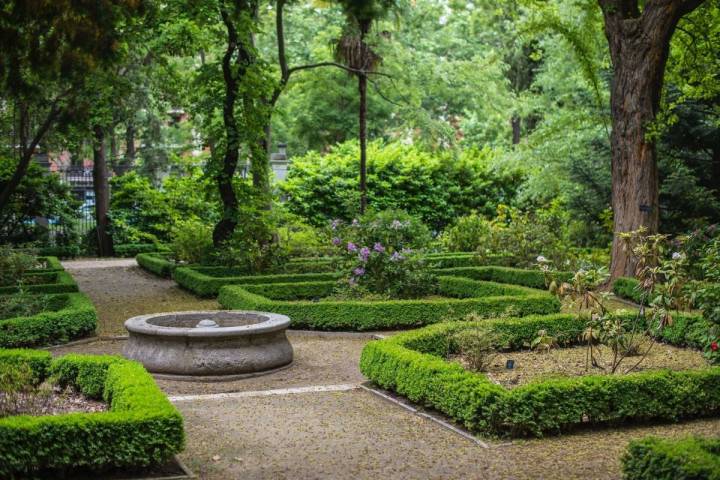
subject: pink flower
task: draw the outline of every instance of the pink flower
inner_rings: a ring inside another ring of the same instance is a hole
[[[710,344],[710,348],[713,352],[718,350],[718,343],[717,341],[714,341]]]

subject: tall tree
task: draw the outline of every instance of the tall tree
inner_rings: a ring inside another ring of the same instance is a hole
[[[370,32],[372,22],[383,17],[394,4],[394,0],[339,0],[348,19],[344,34],[338,41],[336,48],[336,56],[345,62],[354,72],[358,79],[358,90],[360,102],[358,116],[358,134],[360,146],[360,179],[359,183],[360,197],[360,214],[364,213],[367,206],[367,88],[368,76],[371,72],[375,71],[381,60],[380,56],[371,49],[367,42],[367,36]]]
[[[648,126],[656,120],[659,109],[665,71],[671,40],[679,21],[702,4],[704,0],[598,0],[603,13],[605,32],[608,41],[613,70],[611,86],[612,148],[612,202],[615,236],[612,247],[611,278],[634,275],[634,268],[631,253],[627,251],[617,234],[645,227],[651,233],[657,232],[659,225],[659,182],[655,140],[648,135]]]
[[[145,2],[134,0],[103,0],[98,2],[50,1],[32,2],[13,0],[5,2],[0,12],[0,96],[13,107],[17,121],[13,131],[16,139],[15,171],[11,178],[0,185],[0,211],[5,207],[26,173],[35,151],[58,120],[71,112],[75,106],[75,101],[88,74],[113,62],[118,58],[118,40],[122,35],[124,23],[144,10]]]

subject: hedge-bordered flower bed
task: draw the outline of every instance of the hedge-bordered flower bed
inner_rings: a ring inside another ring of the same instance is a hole
[[[624,477],[628,480],[716,480],[720,479],[720,438],[706,439],[693,437],[677,440],[660,439],[655,437],[648,437],[643,439],[630,442],[628,449],[622,460]]]
[[[50,272],[63,271],[65,270],[60,261],[57,257],[53,256],[47,256],[43,257],[40,257],[37,259],[45,265],[41,268],[30,270],[31,273]]]
[[[143,467],[162,462],[181,451],[184,445],[183,418],[140,364],[111,356],[69,355],[53,360],[48,352],[28,350],[0,350],[0,363],[29,365],[39,382],[51,375],[62,386],[71,385],[87,396],[106,401],[110,410],[102,412],[36,416],[20,415],[0,419],[0,477],[32,476],[42,472],[82,468],[95,470]]]
[[[24,285],[23,288],[26,292],[33,293],[44,293],[48,294],[55,293],[65,293],[78,292],[78,285],[70,274],[65,271],[43,271],[35,273],[27,273],[22,277],[26,278],[35,277],[40,277],[40,281]],[[0,287],[0,295],[5,294],[10,294],[18,292],[20,288],[17,286],[8,286]]]
[[[243,285],[251,283],[285,283],[307,281],[326,281],[339,278],[341,274],[333,272],[324,272],[288,274],[284,273],[268,275],[244,275],[236,270],[220,267],[180,267],[175,269],[173,277],[180,286],[202,297],[212,297],[217,296],[221,288],[228,285]],[[432,271],[438,275],[469,278],[475,280],[489,281],[514,285],[519,285],[539,289],[546,289],[545,278],[540,270],[520,269],[507,267],[481,266],[479,267],[463,267],[436,269]],[[563,279],[568,279],[572,277],[571,273],[563,272],[558,275]]]
[[[141,268],[160,277],[171,278],[174,272],[177,267],[176,263],[168,259],[165,254],[159,253],[141,253],[135,256],[136,261]]]
[[[323,330],[354,330],[359,331],[415,327],[438,322],[450,316],[461,316],[471,313],[476,313],[482,316],[502,315],[511,310],[516,316],[557,312],[560,308],[560,302],[547,292],[522,287],[443,276],[439,278],[440,294],[455,298],[400,300],[361,301],[344,300],[316,301],[332,293],[336,285],[336,281],[308,281],[289,283],[275,283],[235,285],[222,287],[217,301],[224,307],[232,309],[269,311],[286,315],[291,318],[293,327]]]
[[[95,331],[97,324],[97,314],[92,302],[83,293],[54,294],[50,300],[51,309],[29,317],[18,317],[0,320],[0,348],[27,347],[37,347],[65,343],[74,339],[90,335]]]
[[[711,415],[720,412],[720,367],[678,372],[663,370],[624,375],[597,375],[535,382],[509,390],[490,381],[484,374],[468,371],[457,363],[445,360],[456,348],[451,336],[460,330],[475,327],[478,323],[450,322],[431,326],[366,344],[361,356],[360,367],[363,374],[383,388],[397,392],[413,401],[433,408],[453,418],[475,432],[499,436],[541,436],[547,433],[557,433],[587,424],[612,424],[630,421],[675,421],[679,419]],[[541,328],[557,338],[561,343],[572,344],[584,327],[584,322],[570,313],[512,319],[485,320],[482,324],[500,333],[512,350],[530,342]],[[678,341],[682,344],[686,340],[677,336]]]

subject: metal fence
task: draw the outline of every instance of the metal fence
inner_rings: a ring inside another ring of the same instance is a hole
[[[93,182],[92,169],[87,167],[77,166],[50,173],[58,176],[61,182],[67,184],[70,188],[73,195],[81,204],[78,210],[78,216],[75,223],[76,230],[82,237],[90,231],[94,229],[96,225],[95,214],[95,199],[93,187]],[[60,224],[52,219],[48,219],[48,227],[51,239],[56,239],[57,237],[65,234],[66,226]]]

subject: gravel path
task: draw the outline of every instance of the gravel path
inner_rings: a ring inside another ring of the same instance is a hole
[[[99,315],[98,335],[116,335],[125,334],[124,321],[133,316],[151,313],[186,310],[218,309],[220,305],[213,299],[200,299],[181,289],[171,280],[158,278],[140,269],[134,259],[104,259],[102,260],[82,260],[63,262],[64,267],[77,281],[82,292],[88,295],[95,305]]]
[[[360,352],[367,339],[346,337],[318,337],[291,333],[289,337],[295,349],[295,361],[291,368],[268,375],[234,382],[204,383],[158,381],[159,385],[170,395],[207,394],[204,398],[175,402],[185,417],[188,444],[180,458],[202,479],[518,479],[616,479],[620,477],[620,458],[629,440],[650,434],[671,437],[693,434],[712,436],[720,430],[720,419],[699,420],[682,424],[588,430],[564,436],[508,442],[487,441],[489,449],[359,387],[364,380],[358,369]],[[200,300],[181,290],[171,281],[156,278],[142,271],[130,260],[82,261],[64,264],[98,308],[101,335],[124,334],[123,323],[129,316],[152,312],[219,308],[214,300]],[[123,340],[96,342],[57,349],[53,353],[120,353]],[[312,386],[341,386],[332,392],[307,392]],[[295,387],[309,387],[282,394],[267,395],[267,391]],[[246,392],[233,398],[212,396],[222,392]]]

